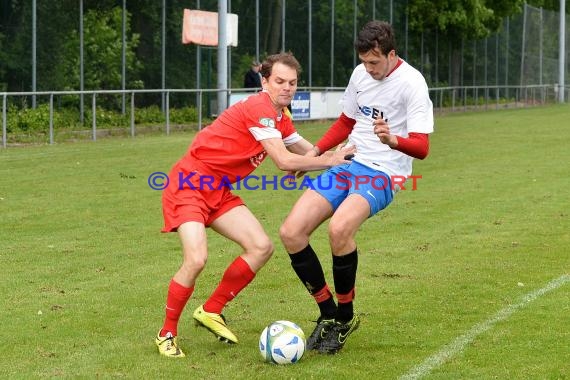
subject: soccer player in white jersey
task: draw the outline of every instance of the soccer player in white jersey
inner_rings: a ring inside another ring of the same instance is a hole
[[[313,181],[313,188],[303,193],[280,228],[280,237],[290,256],[292,267],[318,305],[320,312],[317,325],[307,341],[307,348],[322,353],[337,353],[343,346],[348,336],[359,327],[360,320],[353,308],[358,257],[355,236],[362,223],[389,205],[403,179],[411,175],[413,158],[424,159],[429,151],[429,134],[433,132],[433,107],[423,75],[397,55],[394,31],[388,22],[372,21],[364,25],[354,44],[361,62],[354,70],[343,97],[341,115],[308,154],[318,155],[344,142],[357,148],[351,163],[331,168]],[[310,236],[319,225],[329,218],[328,233],[332,256],[332,269],[336,302],[326,281],[320,261],[310,244]]]

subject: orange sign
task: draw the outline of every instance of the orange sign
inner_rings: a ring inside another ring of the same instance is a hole
[[[214,46],[218,46],[218,12],[213,12],[184,9],[183,20],[182,43],[187,44],[192,43],[200,45]],[[233,46],[237,46],[237,15],[233,14],[227,14],[227,44]]]

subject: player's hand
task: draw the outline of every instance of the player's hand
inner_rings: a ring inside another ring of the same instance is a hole
[[[351,147],[348,144],[348,142],[344,142],[346,143],[339,144],[336,148],[335,150],[336,152],[341,151],[345,152],[345,154],[344,159],[347,160],[351,161],[353,159],[356,152],[356,149],[353,151],[347,148]]]
[[[397,146],[398,142],[396,136],[390,133],[390,128],[388,124],[388,119],[384,119],[382,113],[381,116],[373,121],[374,135],[375,133],[382,143],[387,145],[393,148]]]
[[[330,161],[328,165],[335,166],[343,164],[350,163],[356,152],[356,146],[351,146],[343,145],[339,147],[334,151],[328,151],[321,155],[328,157]]]
[[[307,172],[305,171],[289,171],[288,173],[287,171],[287,176],[292,178],[288,178],[287,182],[292,183],[293,181],[294,183],[297,178],[299,178],[303,177]]]

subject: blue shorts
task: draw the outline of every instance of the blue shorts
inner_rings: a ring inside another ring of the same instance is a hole
[[[332,205],[334,212],[338,208],[343,201],[351,194],[358,194],[367,200],[370,206],[370,217],[387,207],[392,201],[393,197],[392,185],[390,176],[383,172],[368,167],[357,162],[337,166],[329,169],[321,174],[316,178],[312,180],[313,189],[324,197]]]

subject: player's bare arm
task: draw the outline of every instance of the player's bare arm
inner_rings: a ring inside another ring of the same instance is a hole
[[[348,154],[354,154],[356,150],[353,146],[337,152],[332,152],[316,157],[310,157],[292,153],[288,150],[281,139],[277,138],[271,138],[260,141],[265,150],[280,170],[287,171],[307,171],[320,170],[351,162],[343,158]]]
[[[287,146],[287,149],[292,153],[298,154],[300,155],[304,155],[311,151],[314,145],[304,138],[294,144]]]
[[[303,138],[302,140],[298,142],[287,147],[288,150],[293,153],[303,155],[309,157],[315,157],[320,155],[320,152],[318,148]],[[306,171],[289,171],[288,175],[298,178],[303,177],[306,173]]]

